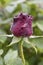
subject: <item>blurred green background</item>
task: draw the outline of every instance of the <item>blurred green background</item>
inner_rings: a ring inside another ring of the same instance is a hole
[[[33,35],[38,36],[43,36],[43,1],[37,2],[39,1],[34,0],[36,1],[32,0],[31,1],[29,0],[0,0],[0,65],[23,65],[22,61],[19,57],[18,54],[18,50],[17,52],[18,48],[18,44],[20,40],[20,37],[19,39],[16,37],[12,37],[2,36],[5,35],[11,35],[12,34],[10,30],[10,25],[11,27],[12,21],[14,16],[21,12],[30,14],[31,15],[34,17],[33,24],[32,23],[33,31]],[[26,63],[26,65],[43,65],[43,37],[39,37],[41,38],[30,38],[29,41],[31,45],[32,43],[34,47],[35,46],[37,49],[37,55],[36,53],[32,46],[27,44],[25,41],[23,45],[24,52]],[[12,44],[9,46],[7,45]]]

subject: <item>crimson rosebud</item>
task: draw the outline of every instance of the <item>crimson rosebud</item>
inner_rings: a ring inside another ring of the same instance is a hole
[[[31,15],[28,15],[24,13],[20,13],[19,15],[15,16],[13,20],[13,24],[11,26],[11,31],[14,35],[18,37],[21,36],[28,36],[32,35],[33,31],[32,26],[32,21],[33,19]]]

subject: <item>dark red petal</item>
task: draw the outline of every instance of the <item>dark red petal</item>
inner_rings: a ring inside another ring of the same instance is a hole
[[[33,31],[32,26],[32,17],[33,16],[22,13],[20,13],[18,16],[14,17],[13,22],[13,24],[11,26],[11,32],[16,36],[28,36],[32,35]]]

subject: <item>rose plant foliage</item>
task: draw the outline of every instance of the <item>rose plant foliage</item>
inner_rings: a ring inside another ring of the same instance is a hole
[[[35,4],[32,2],[31,4],[30,1],[20,0],[21,1],[15,0],[0,0],[0,65],[43,65],[43,9],[39,7],[41,6],[37,5],[37,3]]]

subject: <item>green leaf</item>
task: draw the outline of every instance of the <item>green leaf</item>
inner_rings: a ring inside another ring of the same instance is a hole
[[[40,57],[36,57],[38,56],[33,54],[34,55],[29,54],[32,56],[28,59],[29,61],[29,65],[37,65],[38,63],[37,62],[39,58]]]
[[[10,3],[12,0],[5,0],[5,3],[6,5]]]
[[[0,0],[1,4],[4,6],[6,6],[8,4],[10,4],[8,3],[12,1],[10,0]]]
[[[19,57],[18,59],[18,55],[17,50],[15,51],[11,49],[10,49],[6,55],[5,54],[4,60],[6,65],[15,65],[13,64],[17,65],[21,65],[19,64],[23,65],[22,61]]]
[[[30,45],[25,42],[23,44],[24,47],[29,48],[32,46]]]
[[[4,43],[6,41],[7,37],[3,36],[1,36],[2,35],[6,35],[5,31],[1,30],[0,30],[0,42]]]
[[[22,11],[26,13],[27,12],[28,14],[28,6],[27,5],[23,3],[22,5],[21,3],[22,9]]]
[[[33,29],[33,35],[39,36],[43,35],[43,31],[41,31],[36,25]]]
[[[4,54],[3,53],[3,49],[0,49],[0,55]]]
[[[1,56],[0,57],[0,65],[4,65],[3,62],[3,60]]]
[[[4,58],[5,61],[8,62],[8,59],[12,58],[16,58],[18,55],[17,49],[16,51],[15,51],[11,49],[7,52],[7,53]]]
[[[10,49],[6,55],[4,56],[4,60],[6,65],[10,65],[10,63],[13,63],[15,58],[18,56],[17,50],[15,51],[11,49]]]
[[[27,45],[24,45],[28,48],[30,48],[30,47],[34,48],[34,49],[36,52],[37,54],[37,50],[35,46],[31,43],[30,42],[28,39],[29,38],[24,38],[24,40]]]
[[[41,38],[42,37],[38,38],[30,38],[29,40],[32,45],[37,47],[40,52],[43,52],[43,37]]]
[[[1,21],[0,22],[0,26],[2,24],[6,24],[11,22],[12,18],[8,18],[8,19]]]
[[[23,63],[21,59],[20,58],[16,58],[14,61],[15,65],[23,65]]]
[[[43,65],[43,59],[41,62],[40,61],[38,65]]]
[[[9,0],[13,2],[10,2],[10,3],[5,9],[10,13],[14,12],[15,11],[16,12],[20,10],[21,10],[21,4],[20,3],[24,2],[24,0],[20,1],[15,1],[17,0],[13,1],[11,0]],[[8,0],[7,1],[5,0],[7,2],[8,1],[9,2]],[[18,4],[19,4],[19,5],[18,6]]]
[[[12,13],[14,11],[17,6],[17,5],[10,4],[10,5],[5,8],[6,9],[8,13]],[[11,6],[12,5],[14,6]]]
[[[14,11],[11,13],[13,14],[21,11],[22,9],[21,4],[18,4]]]
[[[43,20],[39,21],[37,21],[37,25],[40,30],[43,31]]]
[[[34,22],[33,20],[32,27],[35,27],[37,25],[35,20]]]
[[[5,4],[5,0],[0,0],[1,4],[4,5]]]
[[[7,46],[10,46],[14,44],[19,42],[21,39],[21,37],[16,37],[14,36],[12,40],[12,42]]]

